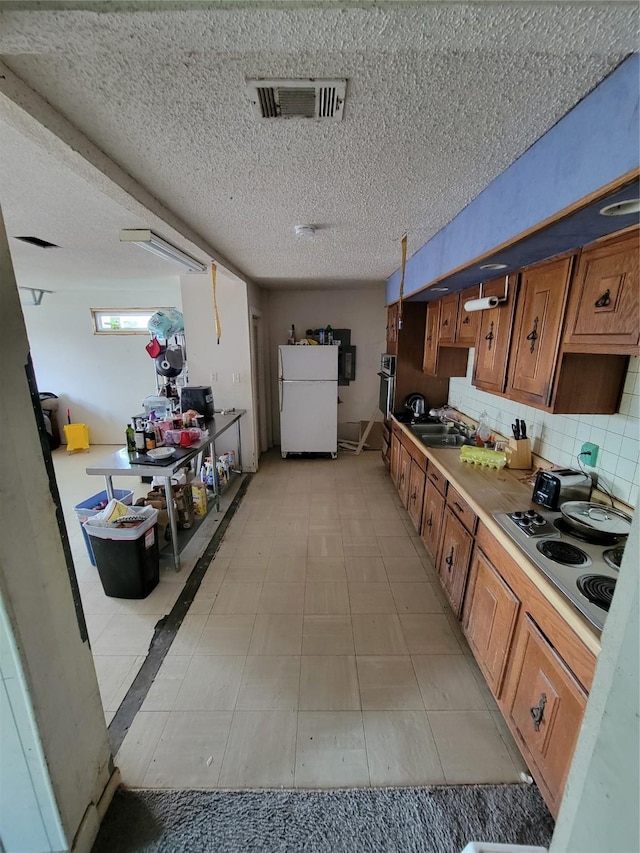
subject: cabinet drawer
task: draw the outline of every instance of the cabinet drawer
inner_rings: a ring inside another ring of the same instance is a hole
[[[443,496],[446,496],[448,481],[442,472],[432,463],[430,463],[427,470],[427,478],[438,490]]]
[[[451,510],[462,523],[470,533],[474,534],[477,526],[477,516],[465,500],[461,496],[453,486],[449,485],[447,492],[447,504]]]
[[[413,461],[421,470],[425,475],[427,470],[428,465],[428,461],[426,457],[422,451],[414,445],[412,443],[409,448],[409,452],[411,457]]]

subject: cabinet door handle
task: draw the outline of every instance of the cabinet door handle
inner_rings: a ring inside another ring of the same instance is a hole
[[[428,335],[426,339],[427,342],[431,342],[432,338],[432,335]]]
[[[609,305],[611,301],[610,296],[610,291],[608,288],[600,297],[595,303],[595,307],[600,308],[605,307]]]
[[[454,553],[454,546],[451,546],[451,550],[449,556],[445,559],[445,563],[447,566],[449,572],[451,572],[451,568],[453,563]]]
[[[533,353],[535,348],[535,342],[538,337],[537,328],[539,319],[537,316],[534,320],[533,328],[531,332],[527,336],[526,340],[530,341],[530,353]]]
[[[540,697],[539,704],[530,708],[530,714],[532,718],[535,731],[539,731],[540,725],[543,719],[544,710],[547,700],[546,694],[542,693]]]
[[[411,499],[415,504],[417,497],[417,490],[413,492],[413,494],[411,495]]]
[[[443,326],[447,326],[449,325],[449,321],[448,319],[444,319],[442,324]]]
[[[492,346],[492,343],[494,339],[494,321],[491,320],[489,333],[484,337],[488,342],[488,350],[491,350]]]
[[[427,522],[426,520],[426,525],[430,528],[432,528],[433,523],[432,516],[431,514]]]
[[[453,505],[460,513],[464,513],[464,509],[460,506],[458,502],[454,502]]]
[[[472,319],[468,316],[466,316],[462,323],[464,325],[470,324],[471,320]]]

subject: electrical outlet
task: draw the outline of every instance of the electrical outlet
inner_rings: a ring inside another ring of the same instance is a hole
[[[597,462],[599,446],[589,442],[587,442],[582,445],[581,452],[581,457],[586,464],[591,467],[595,467]]]
[[[234,384],[239,384],[240,382],[240,373],[233,373],[232,376],[232,380]]]
[[[210,375],[210,380],[213,384],[214,383],[218,381],[218,376],[217,372],[211,372]]]

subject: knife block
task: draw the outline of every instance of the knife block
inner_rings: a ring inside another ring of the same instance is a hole
[[[507,458],[507,467],[514,469],[530,469],[532,461],[531,452],[531,443],[528,437],[523,439],[510,439],[505,451]]]

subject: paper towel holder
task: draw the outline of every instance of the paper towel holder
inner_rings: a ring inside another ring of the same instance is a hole
[[[508,293],[509,275],[505,276],[505,286],[504,295],[501,297],[496,296],[486,297],[483,294],[484,281],[480,283],[480,289],[479,298],[466,301],[463,307],[468,312],[487,310],[496,307],[500,304],[507,301]]]

